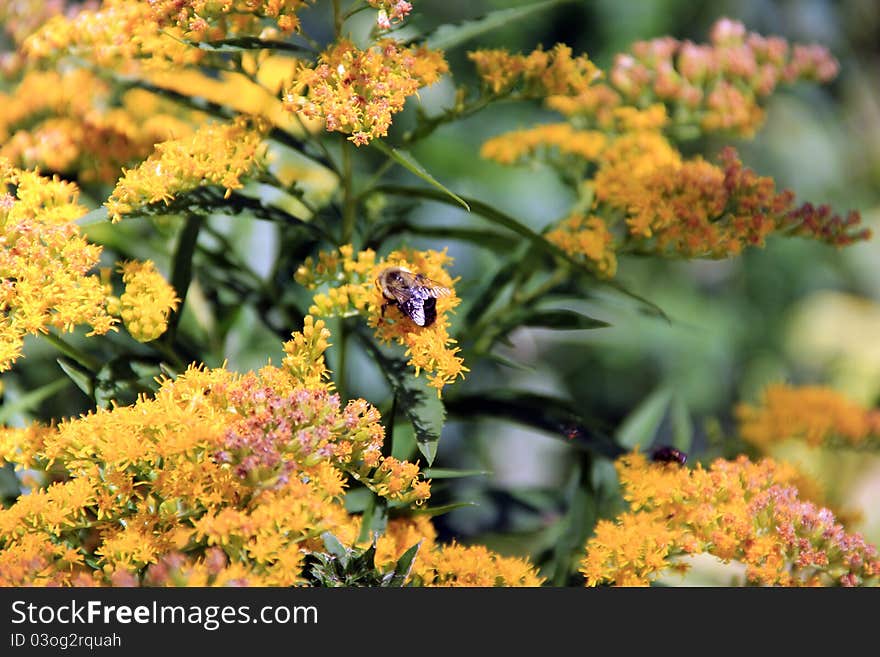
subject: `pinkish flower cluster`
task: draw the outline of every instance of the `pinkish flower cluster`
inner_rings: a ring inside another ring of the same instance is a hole
[[[322,388],[311,389],[299,388],[284,396],[252,376],[247,376],[229,394],[229,403],[242,418],[225,433],[223,446],[214,456],[219,462],[231,464],[237,476],[253,485],[284,486],[294,471],[307,469],[325,460],[364,463],[374,466],[378,464],[384,435],[377,410],[362,400],[351,401],[340,413],[340,397]]]
[[[774,528],[785,549],[786,554],[794,555],[793,567],[806,581],[821,573],[825,573],[835,579],[843,586],[855,586],[870,578],[876,578],[880,573],[880,559],[876,548],[857,533],[848,534],[841,524],[835,522],[833,513],[810,502],[799,500],[796,488],[775,485],[753,497],[750,503],[750,510],[756,517],[768,515],[770,519],[769,525]]]
[[[634,43],[630,53],[618,54],[609,75],[610,88],[616,92],[609,101],[614,105],[633,104],[642,107],[659,101],[665,103],[674,122],[680,125],[698,127],[705,131],[725,131],[749,137],[763,122],[764,113],[759,104],[781,84],[803,80],[830,81],[838,72],[838,63],[825,47],[817,45],[790,45],[785,39],[773,36],[767,37],[747,31],[742,23],[724,18],[714,24],[708,45],[666,37]],[[588,101],[595,102],[596,92],[591,90]]]
[[[377,24],[380,29],[385,30],[391,29],[392,25],[401,21],[412,11],[412,4],[404,0],[369,0],[369,4],[374,8],[378,9]]]

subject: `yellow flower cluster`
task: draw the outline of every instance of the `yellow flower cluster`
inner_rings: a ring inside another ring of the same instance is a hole
[[[811,446],[843,446],[857,448],[876,448],[880,443],[880,411],[863,407],[830,388],[815,386],[794,387],[785,385],[775,385],[767,387],[756,405],[741,404],[735,409],[739,425],[739,433],[744,440],[764,450],[788,439],[801,440]]]
[[[121,106],[113,107],[108,84],[86,69],[72,69],[65,71],[29,71],[12,92],[0,96],[0,156],[6,156],[17,166],[30,167],[39,166],[57,172],[75,175],[82,181],[115,182],[123,166],[137,163],[151,152],[155,143],[189,134],[192,129],[179,110],[175,110],[171,104],[146,91],[132,90],[123,94]]]
[[[601,76],[601,71],[584,55],[573,57],[571,47],[560,43],[548,52],[539,48],[528,54],[512,54],[503,49],[471,51],[467,55],[474,63],[478,74],[488,89],[496,96],[517,91],[525,97],[545,97],[551,95],[573,96],[583,92]]]
[[[429,385],[437,389],[439,395],[444,387],[468,371],[458,353],[459,349],[447,331],[450,325],[447,314],[461,302],[454,292],[454,281],[445,270],[452,260],[444,251],[396,251],[377,261],[374,251],[366,250],[355,255],[351,246],[347,245],[340,248],[338,253],[321,253],[316,261],[309,257],[299,268],[295,277],[297,282],[311,289],[328,284],[327,290],[315,294],[309,313],[321,317],[359,315],[365,316],[380,342],[394,342],[407,347],[406,355],[417,376],[424,370],[427,374]],[[438,298],[436,303],[437,319],[431,326],[418,327],[395,307],[389,308],[382,316],[382,308],[386,301],[376,283],[379,272],[390,266],[400,267],[423,275],[452,291],[451,295]]]
[[[166,331],[170,313],[176,310],[180,301],[173,288],[156,269],[152,261],[147,260],[143,262],[131,261],[121,265],[122,279],[126,290],[119,298],[113,297],[108,298],[107,307],[110,314],[121,317],[127,330],[137,341],[146,342],[156,339]]]
[[[285,106],[291,111],[297,111],[309,119],[322,118],[328,131],[338,131],[350,134],[348,139],[358,146],[366,144],[372,139],[386,136],[392,121],[392,115],[401,111],[407,98],[417,93],[419,88],[435,83],[449,68],[441,53],[422,47],[402,47],[391,39],[384,39],[365,50],[359,50],[349,41],[341,39],[330,46],[320,57],[316,67],[300,69],[284,97]]]
[[[74,221],[87,212],[78,202],[78,188],[73,184],[43,177],[34,172],[17,170],[4,158],[0,158],[0,260],[0,371],[8,369],[20,354],[25,334],[47,333],[50,327],[67,332],[82,324],[91,326],[91,335],[107,333],[113,326],[114,321],[105,308],[106,287],[98,276],[88,273],[98,262],[102,249],[85,241]]]
[[[14,0],[0,3],[0,26],[11,38],[15,44],[19,44],[30,34],[49,18],[68,9],[71,3],[64,0]]]
[[[747,583],[780,586],[823,585],[875,585],[880,583],[880,559],[875,548],[857,534],[847,534],[830,511],[801,499],[792,483],[798,476],[794,468],[766,459],[754,464],[743,456],[734,461],[716,460],[707,471],[699,465],[693,470],[673,464],[649,462],[643,454],[633,453],[620,458],[616,465],[629,509],[613,521],[603,520],[597,524],[594,536],[586,543],[586,554],[580,565],[587,585],[612,584],[620,586],[646,585],[668,568],[686,570],[687,564],[674,560],[678,556],[708,553],[726,562],[735,560],[744,564]]]
[[[202,59],[205,52],[182,41],[183,33],[178,27],[160,25],[153,12],[152,3],[139,0],[104,0],[98,9],[84,9],[71,16],[57,15],[50,19],[24,41],[23,52],[31,61],[52,60],[69,55],[90,61],[101,67],[118,68],[127,73],[149,69],[159,69],[196,63]]]
[[[603,132],[578,130],[568,123],[552,123],[533,128],[509,132],[486,141],[481,148],[481,157],[507,165],[514,164],[525,158],[535,157],[544,149],[557,149],[561,155],[573,155],[585,160],[595,160],[601,152],[607,140]]]
[[[242,179],[259,167],[264,150],[263,141],[266,122],[239,117],[231,124],[206,124],[190,136],[157,144],[154,154],[135,169],[125,171],[105,204],[111,218],[114,222],[144,206],[160,202],[170,203],[176,196],[204,185],[224,186],[228,197],[232,190],[244,187]]]
[[[536,569],[527,559],[502,556],[480,545],[465,546],[455,543],[443,545],[436,542],[436,532],[428,517],[418,515],[411,518],[390,520],[385,533],[376,539],[376,565],[381,570],[389,570],[405,551],[418,543],[422,543],[407,581],[407,585],[443,587],[538,587],[545,581],[538,574]],[[358,531],[358,525],[340,528],[337,535],[346,545],[355,543]]]
[[[290,33],[299,29],[301,23],[295,12],[307,5],[307,0],[227,0],[220,2],[213,0],[151,0],[149,4],[156,19],[162,25],[174,25],[183,30],[186,37],[195,40],[218,40],[240,34],[261,34],[264,21],[270,20],[284,33]]]
[[[585,216],[575,212],[546,234],[547,239],[558,246],[572,256],[584,256],[590,265],[595,268],[597,274],[603,277],[611,278],[615,275],[617,268],[614,239],[604,220],[596,216]]]
[[[20,468],[51,471],[57,483],[37,488],[0,512],[0,585],[32,585],[226,583],[287,586],[301,582],[302,547],[322,532],[353,526],[358,520],[346,513],[342,500],[347,477],[354,478],[390,500],[404,503],[421,502],[431,494],[416,465],[381,456],[384,431],[378,411],[360,399],[341,407],[339,397],[322,385],[303,384],[296,369],[268,367],[242,376],[225,370],[192,367],[174,380],[164,380],[153,398],[141,397],[134,405],[105,409],[52,426],[0,430],[0,455]],[[314,340],[295,335],[286,348],[290,356],[313,360],[312,371],[323,368],[323,349]]]

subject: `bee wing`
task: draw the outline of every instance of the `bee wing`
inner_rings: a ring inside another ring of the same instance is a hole
[[[427,292],[430,297],[437,298],[450,295],[452,290],[422,275],[417,275],[418,284]]]
[[[423,299],[416,297],[414,297],[398,304],[399,309],[413,321],[417,326],[425,326],[426,324],[425,304]]]

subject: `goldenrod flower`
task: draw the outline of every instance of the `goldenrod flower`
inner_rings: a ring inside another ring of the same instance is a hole
[[[226,188],[227,195],[244,186],[242,180],[259,166],[263,151],[264,122],[240,117],[230,124],[208,124],[201,127],[191,136],[158,144],[154,154],[135,169],[125,171],[105,204],[112,220],[117,221],[141,207],[158,202],[170,203],[177,195],[204,185],[215,185]]]
[[[638,452],[620,458],[616,464],[629,510],[613,521],[601,521],[596,528],[595,536],[588,541],[581,569],[588,585],[608,583],[619,585],[646,585],[667,568],[685,569],[686,565],[674,561],[676,556],[706,552],[724,561],[736,560],[745,564],[747,583],[789,586],[878,584],[880,561],[876,549],[857,534],[847,534],[830,511],[800,499],[797,490],[791,484],[798,474],[792,467],[766,459],[754,464],[743,456],[734,461],[716,460],[707,471],[699,465],[693,470],[673,464],[651,463]]]
[[[143,262],[128,262],[121,265],[121,269],[125,291],[118,299],[111,297],[108,301],[108,310],[111,314],[121,317],[129,333],[138,341],[147,342],[156,339],[166,331],[170,313],[176,310],[180,301],[173,288],[155,268],[154,264],[150,260]]]
[[[436,82],[449,68],[441,53],[421,47],[402,47],[393,40],[385,38],[366,50],[359,50],[349,41],[343,39],[336,42],[320,55],[318,63],[315,68],[301,68],[284,97],[285,106],[292,111],[300,111],[307,119],[323,118],[327,131],[338,131],[350,134],[348,139],[358,146],[366,144],[372,139],[386,136],[392,121],[392,115],[401,111],[407,98],[417,93],[418,89]]]
[[[318,375],[308,381],[296,378],[297,371],[321,372],[326,336],[315,322],[309,336],[296,335],[287,348],[290,361],[285,368],[268,367],[241,376],[225,370],[193,367],[173,380],[165,380],[153,398],[142,397],[132,405],[105,409],[53,426],[0,432],[0,454],[12,464],[51,471],[64,480],[21,497],[9,508],[0,510],[0,584],[136,583],[205,585],[236,582],[284,587],[301,583],[302,545],[315,536],[356,524],[341,502],[345,487],[351,478],[394,502],[421,502],[431,493],[416,464],[382,456],[384,431],[378,411],[362,400],[353,400],[344,407]]]
[[[617,267],[614,239],[604,220],[596,216],[585,216],[575,213],[564,220],[555,228],[546,234],[547,239],[561,248],[571,256],[584,256],[600,276],[610,278],[615,275]]]
[[[378,9],[377,24],[380,29],[385,30],[391,29],[393,25],[403,21],[412,9],[412,4],[404,0],[367,0],[371,7]]]
[[[765,450],[777,443],[790,439],[801,440],[811,446],[876,447],[880,441],[880,410],[867,409],[829,388],[814,386],[793,387],[785,385],[771,385],[765,391],[756,405],[740,404],[736,409],[736,415],[739,422],[739,434],[747,441]]]
[[[555,123],[539,126],[534,128],[509,132],[487,140],[481,148],[480,156],[504,164],[513,164],[525,158],[533,157],[541,151],[555,149],[562,155],[576,156],[587,161],[595,160],[601,152],[606,142],[606,136],[600,132],[576,130],[569,123]]]
[[[300,22],[296,12],[308,4],[307,0],[229,0],[222,2],[207,0],[151,0],[149,4],[154,17],[163,25],[174,25],[181,29],[188,38],[196,40],[219,40],[239,34],[258,34],[262,32],[265,21],[270,20],[284,33],[290,33],[299,29]]]
[[[465,546],[455,543],[439,546],[432,550],[420,555],[416,569],[418,580],[427,586],[520,587],[538,587],[545,581],[538,575],[534,566],[526,559],[502,556],[480,545]]]
[[[117,68],[128,73],[177,65],[196,63],[204,57],[204,51],[189,45],[182,38],[184,33],[175,26],[160,24],[153,11],[152,3],[139,0],[104,0],[98,9],[84,9],[71,17],[55,15],[24,41],[23,52],[32,61],[61,58],[71,55],[88,60],[102,67]]]
[[[19,356],[24,335],[46,333],[50,327],[69,333],[79,324],[91,326],[90,335],[107,333],[115,322],[105,309],[105,286],[98,276],[88,273],[98,262],[102,248],[87,243],[74,222],[87,211],[78,202],[78,188],[73,184],[40,176],[36,173],[13,168],[5,158],[0,158],[0,198],[0,276],[0,371],[8,369]]]
[[[123,166],[137,163],[151,152],[156,142],[186,135],[192,131],[182,110],[146,91],[132,90],[122,95],[120,106],[114,106],[109,85],[86,69],[72,69],[65,71],[29,71],[12,92],[0,96],[0,156],[6,156],[16,165],[24,167],[45,167],[53,171],[72,174],[82,181],[100,180],[106,182],[116,182]]]
[[[454,292],[454,281],[444,268],[452,261],[445,251],[440,252],[431,250],[422,252],[405,250],[393,252],[379,262],[371,249],[354,254],[351,245],[340,247],[339,252],[320,253],[317,260],[307,258],[294,277],[301,284],[312,289],[328,284],[326,292],[316,292],[309,313],[318,316],[345,316],[359,314],[366,317],[369,325],[374,328],[376,337],[383,342],[395,342],[406,347],[410,365],[415,369],[416,376],[425,371],[430,385],[440,394],[444,386],[451,383],[468,371],[458,353],[459,349],[448,333],[449,321],[446,314],[461,302]],[[437,299],[437,320],[429,326],[419,328],[395,308],[389,308],[383,318],[381,310],[386,301],[375,283],[380,272],[388,266],[395,266],[419,273],[452,290],[452,294]]]
[[[586,91],[592,83],[600,77],[601,71],[584,55],[572,57],[571,47],[560,43],[548,52],[540,48],[526,55],[510,53],[504,49],[472,51],[468,53],[484,83],[493,94],[500,95],[516,90],[526,97],[543,97],[556,95],[575,96]]]

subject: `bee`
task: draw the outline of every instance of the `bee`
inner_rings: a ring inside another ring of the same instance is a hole
[[[654,450],[650,459],[654,462],[671,463],[677,463],[683,466],[687,460],[687,453],[670,446],[661,446]]]
[[[381,308],[382,317],[388,305],[395,305],[418,326],[427,327],[434,323],[437,317],[436,306],[436,298],[451,295],[451,290],[421,274],[415,273],[400,267],[388,267],[380,272],[376,280],[376,285],[380,290],[385,300]]]

